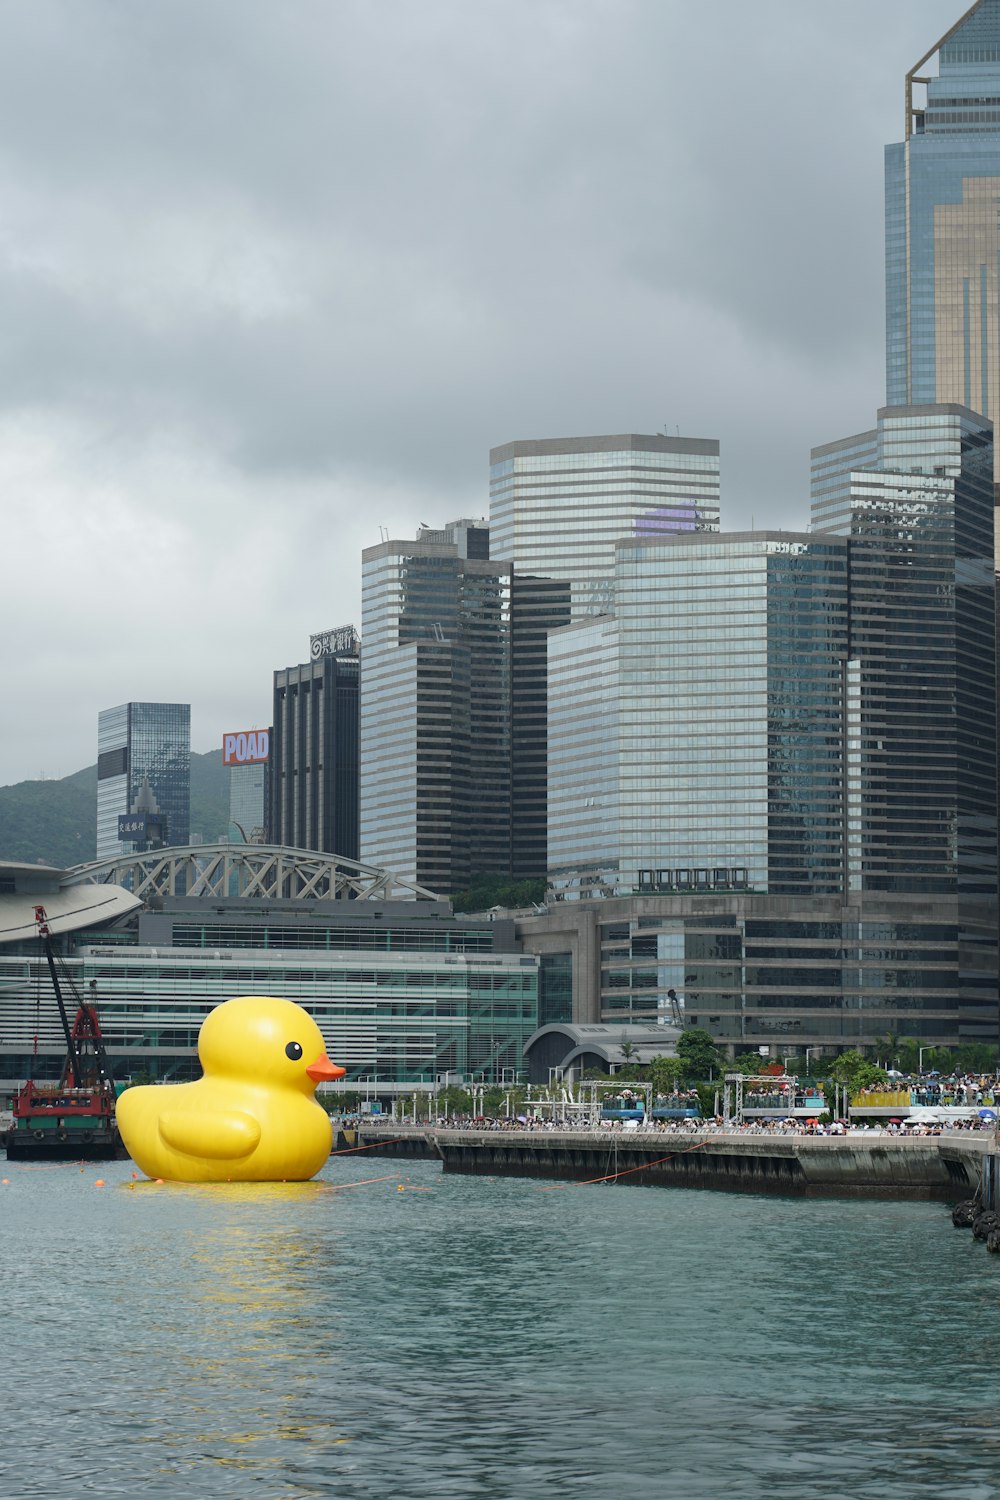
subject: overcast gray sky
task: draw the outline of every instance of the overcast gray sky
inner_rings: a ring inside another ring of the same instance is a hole
[[[191,702],[193,749],[214,748],[224,731],[269,723],[272,670],[307,659],[309,633],[360,619],[360,550],[380,538],[488,509],[488,449],[509,439],[662,429],[721,440],[724,528],[808,524],[808,448],[869,426],[884,398],[882,145],[902,137],[904,73],[966,8],[963,0],[453,0],[0,0],[0,705],[0,784],[63,775],[95,762],[97,711],[132,698]]]

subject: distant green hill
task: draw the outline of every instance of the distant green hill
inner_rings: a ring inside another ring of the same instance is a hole
[[[96,765],[58,780],[30,781],[0,788],[0,860],[42,863],[64,868],[93,860],[96,856]],[[229,812],[229,773],[222,765],[221,750],[191,755],[191,836],[202,842],[213,842],[227,836]]]

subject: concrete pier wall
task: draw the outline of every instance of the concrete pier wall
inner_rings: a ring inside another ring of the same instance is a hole
[[[975,1137],[897,1137],[880,1135],[835,1137],[761,1136],[713,1133],[680,1136],[567,1131],[515,1132],[442,1129],[422,1132],[423,1154],[438,1153],[446,1172],[526,1176],[583,1181],[606,1178],[626,1185],[707,1187],[738,1191],[809,1195],[959,1199],[973,1195],[981,1185],[984,1158],[993,1142]],[[375,1154],[418,1155],[408,1137],[394,1143],[385,1131],[375,1132],[363,1127],[358,1136]]]
[[[984,1208],[996,1210],[1000,1210],[1000,1153],[994,1152],[984,1156],[982,1160],[980,1198]]]
[[[430,1130],[407,1127],[390,1129],[365,1127],[340,1130],[335,1137],[334,1154],[349,1153],[363,1149],[367,1155],[382,1156],[398,1158],[440,1159]]]

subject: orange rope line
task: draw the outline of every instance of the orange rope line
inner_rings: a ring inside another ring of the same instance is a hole
[[[389,1140],[381,1140],[372,1142],[367,1145],[348,1148],[342,1148],[336,1151],[331,1151],[330,1155],[335,1156],[343,1154],[352,1154],[382,1146],[397,1144],[412,1137],[402,1137]]]
[[[356,1182],[337,1184],[327,1183],[323,1185],[330,1191],[338,1191],[359,1186],[392,1180],[398,1180],[398,1174],[389,1174],[387,1175],[373,1179],[361,1180]]]
[[[642,1171],[671,1159],[676,1156],[690,1153],[709,1143],[705,1141],[701,1141],[683,1151],[675,1151],[664,1157],[630,1168],[625,1169],[592,1179],[559,1184],[551,1186],[539,1187],[538,1191],[557,1191],[576,1186],[591,1185],[616,1179],[634,1172]]]

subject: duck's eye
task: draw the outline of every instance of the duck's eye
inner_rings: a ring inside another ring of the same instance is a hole
[[[286,1057],[294,1061],[301,1059],[303,1052],[302,1046],[297,1042],[288,1042],[285,1048]]]

